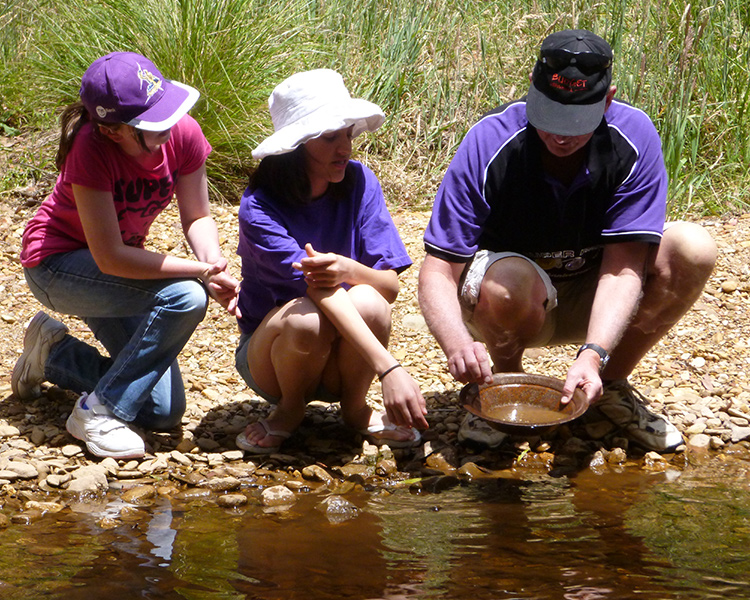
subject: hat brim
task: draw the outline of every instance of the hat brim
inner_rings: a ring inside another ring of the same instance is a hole
[[[135,118],[126,123],[140,130],[161,132],[171,128],[193,107],[200,95],[197,90],[187,85],[174,81],[164,81],[165,92],[157,102]]]
[[[385,116],[379,106],[366,100],[353,98],[348,100],[344,103],[327,104],[322,108],[280,129],[261,142],[252,152],[252,157],[259,160],[267,156],[284,154],[292,151],[309,140],[316,138],[326,133],[353,126],[353,138],[366,131],[372,132],[378,129],[384,122]]]
[[[564,104],[551,100],[540,91],[532,84],[526,98],[526,106],[527,118],[530,124],[537,129],[551,134],[565,136],[574,136],[583,135],[593,132],[600,124],[605,112],[606,104],[606,93],[600,101],[589,104]]]

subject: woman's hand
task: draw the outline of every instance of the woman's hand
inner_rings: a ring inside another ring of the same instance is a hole
[[[305,250],[308,256],[292,266],[304,273],[306,282],[309,287],[320,288],[331,288],[346,282],[350,282],[352,278],[352,259],[333,253],[322,253],[315,251],[310,243],[305,245]]]
[[[404,367],[398,367],[385,375],[381,381],[384,404],[388,418],[395,425],[425,429],[429,426],[425,417],[427,413],[426,403],[418,385]]]

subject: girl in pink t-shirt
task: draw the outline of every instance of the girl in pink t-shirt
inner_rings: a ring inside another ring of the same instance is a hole
[[[28,399],[39,396],[44,380],[81,394],[67,421],[67,430],[97,456],[121,458],[139,457],[145,453],[144,441],[131,425],[152,429],[169,429],[179,424],[185,409],[185,394],[176,358],[205,314],[209,294],[232,314],[237,314],[238,281],[228,273],[209,206],[205,162],[211,148],[197,124],[187,113],[200,95],[193,88],[164,78],[151,61],[138,54],[117,52],[97,59],[84,74],[80,91],[81,101],[68,107],[61,116],[62,130],[57,160],[60,175],[54,188],[25,228],[21,258],[28,284],[41,303],[57,312],[81,317],[109,353],[109,357],[67,333],[67,327],[41,311],[31,320],[24,339],[24,351],[12,373],[12,389],[17,398]],[[183,232],[197,259],[189,259],[147,250],[143,245],[152,222],[176,195]]]

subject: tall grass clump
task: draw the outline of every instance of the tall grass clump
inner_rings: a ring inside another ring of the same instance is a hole
[[[38,126],[49,126],[62,106],[77,99],[81,76],[93,59],[112,51],[136,51],[150,58],[166,76],[192,85],[201,91],[201,98],[193,111],[215,149],[208,163],[211,179],[225,195],[242,183],[253,143],[258,136],[260,115],[265,109],[267,82],[284,77],[295,55],[306,53],[309,49],[299,34],[298,26],[280,11],[259,11],[251,0],[115,0],[104,2],[75,2],[55,3],[18,0],[16,20],[25,22],[27,36],[21,49],[23,59],[5,65],[4,101],[17,109],[19,121]],[[30,74],[34,81],[35,95],[27,93]]]
[[[202,99],[193,111],[215,149],[208,166],[216,191],[232,201],[244,184],[244,174],[251,165],[250,151],[271,129],[265,100],[274,86],[296,70],[323,67],[339,69],[353,94],[381,104],[388,117],[383,129],[358,141],[358,156],[374,167],[394,203],[427,208],[444,171],[467,129],[486,111],[525,94],[539,44],[550,32],[567,27],[591,29],[609,40],[615,52],[614,78],[619,97],[643,109],[654,121],[661,135],[670,182],[670,210],[674,215],[716,213],[746,210],[750,163],[750,138],[747,134],[750,105],[750,10],[745,0],[716,0],[710,3],[692,3],[687,0],[611,0],[434,0],[430,2],[391,0],[201,0],[6,0],[0,15],[0,51],[2,55],[0,94],[4,110],[0,122],[11,128],[49,128],[63,105],[76,97],[81,73],[99,55],[114,50],[134,50],[149,56],[165,74],[201,89]]]

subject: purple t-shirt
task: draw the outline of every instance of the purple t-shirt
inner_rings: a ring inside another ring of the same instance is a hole
[[[542,142],[534,128],[527,123],[525,102],[521,100],[505,105],[486,115],[467,133],[448,169],[439,189],[424,239],[427,252],[450,262],[469,262],[478,249],[518,252],[534,259],[553,279],[572,277],[599,265],[603,244],[638,240],[658,245],[662,235],[666,209],[667,178],[658,133],[645,113],[623,102],[613,101],[589,143],[587,160],[569,187],[546,174],[542,167]]]
[[[72,190],[72,184],[112,193],[123,242],[129,246],[142,247],[151,225],[160,212],[171,202],[179,175],[195,172],[205,161],[212,149],[197,122],[187,114],[172,128],[170,138],[160,149],[163,159],[156,167],[147,169],[127,154],[114,142],[94,132],[91,123],[85,123],[77,134],[54,188],[24,229],[21,263],[25,267],[35,267],[45,256],[86,248],[87,244]]]
[[[307,256],[304,247],[308,242],[319,252],[330,252],[351,258],[373,269],[402,271],[412,264],[386,206],[378,179],[368,168],[356,161],[350,161],[348,168],[355,174],[355,183],[350,199],[339,200],[326,195],[305,206],[292,206],[268,197],[260,189],[253,192],[248,189],[242,197],[239,214],[239,238],[238,253],[242,260],[242,280],[239,303],[242,314],[239,324],[242,332],[252,333],[271,309],[306,294],[307,286],[302,273],[291,266]]]

